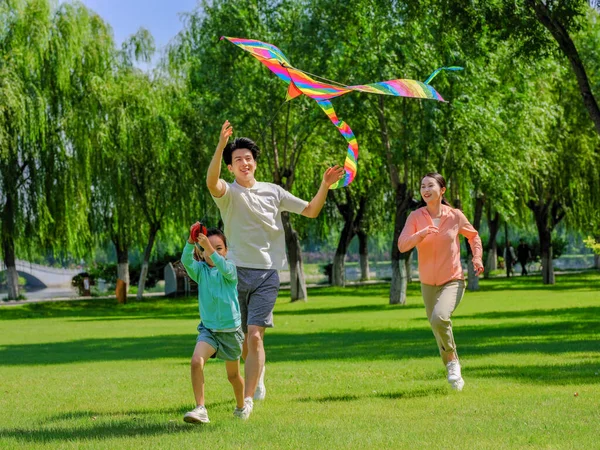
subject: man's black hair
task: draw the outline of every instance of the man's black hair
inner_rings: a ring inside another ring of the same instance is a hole
[[[232,154],[234,150],[241,149],[248,149],[252,154],[255,161],[257,161],[260,154],[260,150],[256,143],[249,138],[241,137],[242,138],[237,138],[226,146],[223,153],[223,159],[227,165],[232,165]]]

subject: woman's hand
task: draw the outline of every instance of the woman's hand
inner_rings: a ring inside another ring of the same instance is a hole
[[[435,226],[429,226],[419,231],[418,234],[423,238],[424,238],[431,234],[438,234],[439,232],[439,228]]]
[[[477,276],[484,272],[484,267],[481,261],[474,261],[473,264],[476,277]]]

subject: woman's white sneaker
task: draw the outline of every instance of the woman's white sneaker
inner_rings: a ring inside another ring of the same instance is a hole
[[[461,368],[460,364],[458,360],[453,360],[448,362],[446,366],[447,370],[447,379],[449,383],[453,389],[461,392],[464,386],[464,381],[461,374]]]

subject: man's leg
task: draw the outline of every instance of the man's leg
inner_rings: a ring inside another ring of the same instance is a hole
[[[243,351],[243,357],[245,361],[245,392],[244,397],[253,397],[258,383],[259,378],[265,363],[264,337],[265,329],[266,328],[254,325],[248,325],[248,331],[245,336]]]

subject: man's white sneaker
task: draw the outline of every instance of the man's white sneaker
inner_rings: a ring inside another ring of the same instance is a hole
[[[191,411],[187,412],[184,416],[184,421],[188,423],[209,423],[210,421],[205,406],[199,405]]]
[[[446,366],[447,370],[447,379],[449,383],[454,390],[461,391],[464,386],[464,381],[461,375],[461,368],[460,364],[458,360],[455,360],[448,362]]]
[[[266,388],[264,382],[264,378],[266,365],[265,367],[264,365],[260,376],[258,382],[255,392],[254,396],[254,400],[263,400],[266,396]]]

